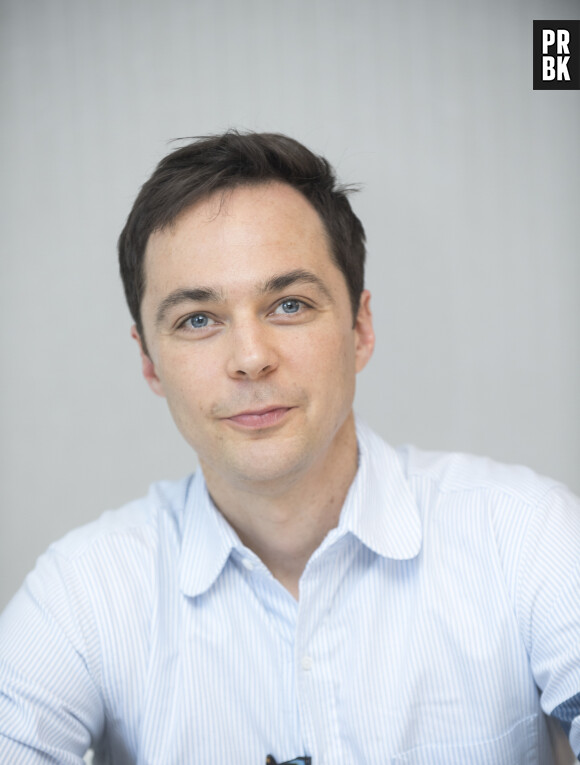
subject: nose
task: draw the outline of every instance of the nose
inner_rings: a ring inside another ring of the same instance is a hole
[[[278,356],[271,333],[270,328],[256,320],[254,321],[245,321],[242,325],[232,328],[230,339],[231,344],[227,367],[228,374],[233,378],[254,380],[264,377],[276,369],[278,365]]]

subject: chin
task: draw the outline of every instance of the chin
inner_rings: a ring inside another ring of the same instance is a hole
[[[226,477],[228,476],[239,484],[263,485],[264,487],[292,483],[307,468],[309,461],[303,449],[288,449],[278,445],[274,446],[264,443],[258,448],[246,447],[243,454],[238,453],[232,456],[227,465],[222,464],[220,472]]]

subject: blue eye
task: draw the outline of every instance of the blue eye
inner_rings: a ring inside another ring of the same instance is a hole
[[[281,308],[284,313],[288,314],[297,313],[300,309],[301,305],[301,301],[294,299],[289,299],[282,302],[279,307]]]
[[[208,326],[210,321],[209,317],[204,314],[196,314],[191,316],[186,320],[185,324],[192,328],[197,329],[204,328]]]

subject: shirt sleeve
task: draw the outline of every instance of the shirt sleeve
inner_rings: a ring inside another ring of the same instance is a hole
[[[98,670],[92,659],[98,652],[95,645],[97,635],[89,603],[81,585],[67,561],[56,553],[49,551],[39,561],[35,569],[0,617],[0,762],[21,765],[52,762],[64,765],[83,762],[83,756],[93,741],[99,739],[104,725],[104,707],[95,677]]]
[[[558,486],[547,493],[531,517],[525,537],[517,582],[517,616],[530,658],[532,671],[541,693],[541,702],[544,712],[558,720],[568,735],[573,752],[580,758],[580,500],[563,487]]]

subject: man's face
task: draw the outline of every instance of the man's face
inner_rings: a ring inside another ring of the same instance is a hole
[[[372,354],[373,336],[368,293],[364,292],[355,328],[345,278],[332,260],[323,224],[316,211],[304,197],[288,185],[276,183],[237,189],[223,197],[220,193],[186,210],[171,227],[150,236],[145,255],[146,288],[142,305],[143,328],[148,354],[142,353],[144,375],[155,392],[166,397],[178,429],[197,453],[203,469],[231,485],[271,487],[290,483],[329,455],[347,427],[352,429],[352,405],[356,375]]]

